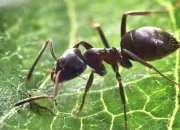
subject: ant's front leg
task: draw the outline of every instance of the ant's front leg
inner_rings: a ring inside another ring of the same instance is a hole
[[[37,63],[45,50],[48,44],[49,44],[50,52],[52,56],[54,59],[55,60],[57,61],[57,59],[54,53],[53,48],[53,44],[51,39],[48,39],[45,43],[44,45],[37,56],[37,57],[33,63],[27,75],[27,80],[29,81],[32,75],[32,73]]]
[[[33,101],[39,99],[54,98],[58,95],[59,87],[59,82],[60,84],[59,78],[60,80],[61,71],[59,71],[56,76],[55,82],[55,86],[54,93],[53,95],[48,95],[36,96],[28,98],[25,99],[18,102],[13,105],[17,106],[22,105],[25,103]],[[62,82],[61,85],[62,87]]]

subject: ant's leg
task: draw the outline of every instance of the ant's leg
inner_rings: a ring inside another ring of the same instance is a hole
[[[119,89],[122,103],[124,107],[124,120],[125,130],[127,130],[127,121],[126,108],[126,102],[124,92],[123,86],[121,82],[121,77],[119,73],[120,72],[116,72],[116,78],[119,84]]]
[[[77,110],[76,114],[79,114],[81,111],[84,105],[86,97],[87,94],[90,89],[91,85],[92,86],[94,75],[94,71],[92,71],[90,75],[87,83],[85,89],[83,96],[82,102],[79,108],[78,107],[78,112]]]
[[[59,85],[60,81],[59,83],[60,76],[60,72],[61,72],[60,70],[57,74],[55,81],[55,85],[54,94],[52,95],[36,96],[28,98],[27,98],[16,103],[13,105],[17,106],[21,105],[25,103],[33,101],[39,99],[54,98],[58,95]],[[61,84],[62,86],[62,83]]]
[[[127,122],[126,107],[126,101],[123,87],[121,80],[121,77],[118,71],[118,64],[113,64],[112,67],[114,71],[116,74],[116,78],[118,82],[119,86],[120,95],[122,104],[123,104],[124,110],[124,122],[125,130],[127,130]]]
[[[98,31],[98,35],[99,34],[102,41],[105,47],[106,48],[110,48],[110,46],[105,36],[103,30],[102,32],[101,25],[100,24],[94,23],[94,21],[92,17],[89,17],[89,24]]]
[[[32,73],[34,69],[34,68],[42,55],[48,44],[49,44],[50,51],[53,58],[57,61],[57,59],[54,53],[53,49],[53,45],[51,44],[53,44],[51,39],[47,40],[42,48],[39,53],[37,57],[33,63],[27,75],[27,80],[29,81],[32,75]]]
[[[92,24],[92,25],[98,32],[105,47],[106,48],[110,48],[110,46],[101,28],[100,24]]]
[[[158,11],[130,11],[123,14],[121,24],[121,39],[126,33],[126,20],[128,15],[133,15],[131,16],[138,15],[148,15],[153,14],[166,13],[169,11],[167,10],[162,10]]]
[[[73,48],[79,48],[79,45],[81,45],[87,50],[91,48],[93,48],[93,46],[88,43],[84,41],[82,41],[78,42],[75,46],[74,44]]]
[[[180,86],[180,84],[170,79],[163,74],[153,66],[145,61],[145,60],[142,59],[133,53],[125,49],[122,49],[122,52],[127,54],[128,55],[134,60],[140,63],[149,68],[154,70],[163,77],[167,80],[179,86]]]
[[[40,99],[48,98],[52,98],[52,96],[44,95],[46,96],[36,96],[24,99],[14,104],[14,106],[24,105],[22,104],[29,102]]]

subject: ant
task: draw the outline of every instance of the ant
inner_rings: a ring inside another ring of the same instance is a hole
[[[37,63],[48,45],[50,49],[50,53],[56,62],[56,64],[51,73],[51,80],[55,83],[55,87],[54,94],[52,95],[36,96],[25,99],[20,101],[15,104],[15,107],[31,101],[39,99],[48,98],[55,98],[58,94],[59,88],[59,84],[72,79],[77,77],[85,71],[87,65],[91,67],[92,69],[87,82],[83,96],[81,105],[77,111],[78,115],[81,111],[85,102],[86,96],[92,85],[95,73],[101,76],[106,75],[107,71],[103,63],[102,62],[104,61],[112,66],[113,71],[115,72],[115,76],[118,82],[120,93],[121,100],[123,105],[124,113],[124,122],[125,130],[127,130],[126,99],[125,101],[124,89],[121,80],[121,76],[119,72],[118,73],[119,68],[119,64],[125,68],[129,68],[132,67],[132,63],[129,61],[132,60],[138,62],[147,67],[155,71],[167,80],[179,86],[180,84],[170,79],[160,72],[160,71],[146,61],[152,61],[156,60],[161,59],[174,52],[180,47],[180,43],[171,35],[167,32],[158,28],[147,26],[149,27],[142,27],[126,32],[126,22],[127,16],[132,15],[132,16],[139,15],[146,15],[162,13],[167,13],[167,10],[163,10],[159,11],[132,11],[124,13],[122,17],[121,26],[121,49],[119,50],[115,48],[110,46],[99,24],[94,24],[93,26],[98,32],[101,38],[105,48],[95,48],[87,42],[83,41],[78,42],[73,48],[67,50],[57,59],[55,55],[53,49],[53,44],[51,39],[47,40],[38,55],[31,67],[29,71],[27,77],[28,82],[32,75],[32,73]],[[84,54],[78,49],[81,44],[86,50]]]

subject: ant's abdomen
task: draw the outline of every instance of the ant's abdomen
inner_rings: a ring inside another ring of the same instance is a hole
[[[170,54],[176,50],[180,47],[180,44],[173,36],[166,32],[158,28],[152,27],[143,27],[133,30],[130,31],[123,36],[121,42],[121,49],[126,49],[132,52],[143,59],[147,61],[155,60],[160,59]],[[129,57],[125,54],[123,54],[124,56],[130,58],[128,59],[132,59]]]

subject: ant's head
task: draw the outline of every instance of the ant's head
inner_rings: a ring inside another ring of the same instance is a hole
[[[51,74],[51,78],[55,83],[56,76],[59,71],[60,71],[59,80],[59,82],[61,82],[65,81],[70,80],[78,76],[82,73],[83,73],[86,68],[86,63],[84,58],[81,53],[79,49],[75,48],[71,48],[73,49],[69,49],[62,54],[62,56],[59,56],[61,57],[57,59],[57,62],[54,68],[52,73]]]

